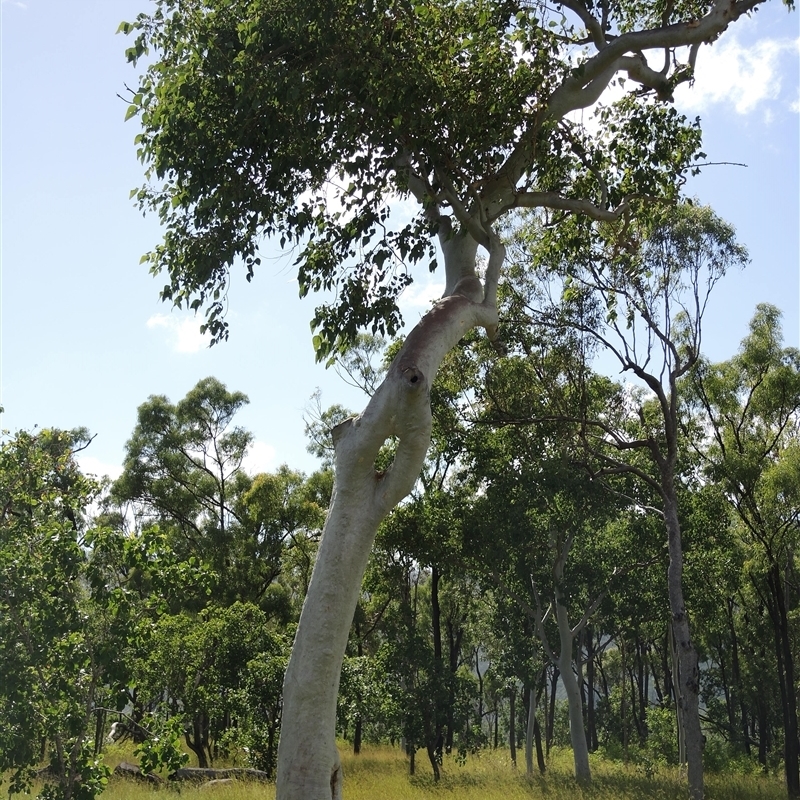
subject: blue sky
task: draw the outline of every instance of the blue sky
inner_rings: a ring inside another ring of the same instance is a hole
[[[140,405],[150,394],[165,394],[176,402],[200,379],[212,374],[252,401],[238,420],[257,437],[250,468],[273,469],[282,463],[310,472],[317,464],[305,451],[302,413],[316,387],[322,388],[324,404],[338,402],[355,409],[363,407],[363,396],[314,361],[309,324],[315,301],[298,299],[292,256],[268,247],[252,285],[235,273],[229,297],[230,341],[208,350],[196,331],[200,321],[158,302],[159,282],[138,261],[160,238],[156,219],[144,219],[129,199],[129,191],[143,180],[135,154],[136,121],[124,122],[126,104],[116,96],[136,81],[136,73],[125,61],[126,38],[115,33],[119,23],[148,8],[147,0],[1,0],[2,228],[0,319],[0,428],[87,426],[97,436],[82,461],[92,471],[117,473]],[[718,361],[734,354],[757,302],[771,302],[783,310],[786,343],[800,347],[800,163],[800,16],[773,0],[750,19],[738,22],[718,43],[700,50],[696,85],[675,97],[680,111],[701,117],[709,161],[746,163],[748,167],[710,166],[688,189],[736,227],[740,241],[748,246],[753,262],[745,271],[730,275],[715,289],[705,323],[705,354]],[[421,274],[403,301],[406,319],[413,323],[441,288],[438,275]]]

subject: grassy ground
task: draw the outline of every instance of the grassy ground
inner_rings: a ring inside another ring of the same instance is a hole
[[[417,755],[417,776],[409,777],[407,760],[398,750],[387,747],[365,747],[361,755],[355,758],[349,750],[341,750],[345,774],[344,793],[346,800],[540,800],[686,800],[685,784],[675,769],[660,768],[649,776],[640,768],[592,756],[593,783],[588,787],[580,787],[572,776],[571,752],[552,752],[546,775],[528,780],[524,774],[511,766],[507,753],[490,751],[468,759],[463,767],[450,758],[445,758],[440,782],[435,785],[423,750]],[[155,800],[154,791],[160,800],[242,800],[274,800],[274,785],[241,782],[196,788],[185,784],[154,789],[130,780],[113,777],[101,800]],[[707,800],[785,800],[786,794],[781,781],[775,778],[752,775],[708,773],[706,777]],[[135,761],[125,748],[113,748],[106,758],[111,768],[122,760]]]

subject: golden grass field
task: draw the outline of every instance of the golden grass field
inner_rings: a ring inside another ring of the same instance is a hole
[[[638,800],[642,798],[654,798],[658,800],[685,800],[687,795],[684,783],[675,769],[661,767],[649,778],[641,768],[592,756],[593,783],[583,788],[572,778],[571,751],[553,751],[546,775],[528,780],[523,769],[514,770],[505,751],[489,751],[469,758],[463,767],[451,758],[445,758],[440,782],[435,785],[424,751],[417,753],[417,776],[409,778],[407,760],[398,748],[366,746],[358,757],[343,747],[342,756],[345,774],[344,800],[532,800]],[[127,779],[112,777],[102,800],[153,800],[154,791],[164,800],[263,800],[274,800],[275,785],[241,782],[206,787],[185,785],[154,789]],[[774,776],[707,773],[707,800],[784,800],[786,794],[782,781]],[[107,758],[110,767],[122,760],[135,760],[124,748],[112,748]]]

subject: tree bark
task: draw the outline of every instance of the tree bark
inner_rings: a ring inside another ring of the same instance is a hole
[[[341,666],[365,568],[379,523],[399,501],[411,491],[419,475],[429,445],[431,429],[430,388],[443,358],[469,330],[480,325],[495,332],[497,323],[496,281],[506,250],[492,233],[485,292],[476,293],[473,281],[455,282],[454,294],[442,299],[413,329],[363,413],[337,426],[333,431],[336,475],[332,499],[284,681],[284,706],[278,756],[276,800],[341,800],[343,771],[335,743],[336,704]],[[474,273],[474,248],[464,247],[464,234],[451,234],[448,239],[441,235],[447,275]],[[385,472],[376,471],[374,461],[383,443],[393,435],[399,440],[394,461]],[[465,254],[472,262],[462,263]]]
[[[553,743],[554,723],[557,685],[559,676],[559,670],[557,666],[554,666],[551,676],[551,688],[549,700],[549,706],[545,738],[546,738],[546,752],[548,756]]]
[[[526,736],[526,748],[525,752],[526,760],[526,770],[528,777],[532,777],[533,773],[533,752],[535,746],[537,764],[540,774],[544,775],[546,767],[544,757],[542,750],[541,733],[537,716],[537,691],[536,686],[530,686],[528,693],[528,714]],[[542,679],[545,679],[546,675],[542,674]]]
[[[773,624],[777,666],[781,698],[782,713],[784,724],[784,765],[787,788],[787,792],[790,797],[800,797],[800,774],[798,770],[800,762],[798,735],[798,723],[794,673],[794,666],[787,611],[779,565],[773,560],[768,572],[767,581],[770,590],[768,608]]]
[[[198,760],[198,767],[203,768],[209,768],[208,760],[206,755],[203,731],[203,722],[200,714],[194,714],[192,721],[192,734],[190,737],[189,730],[185,731],[184,738],[187,745],[195,754]]]
[[[668,537],[669,562],[668,573],[668,592],[679,674],[675,683],[677,704],[680,709],[685,743],[690,797],[694,800],[702,800],[704,791],[702,756],[703,743],[699,715],[699,668],[697,651],[691,638],[689,620],[684,601],[682,585],[683,557],[681,535],[676,496],[670,484],[664,498],[664,516]]]
[[[448,684],[448,701],[446,719],[445,753],[450,754],[453,748],[455,731],[455,699],[456,677],[459,665],[461,650],[461,645],[464,633],[464,626],[465,618],[461,617],[455,622],[451,619],[447,619],[448,643],[448,663],[449,667]]]
[[[556,616],[560,639],[559,668],[568,703],[571,745],[573,750],[575,776],[580,782],[589,783],[591,779],[587,744],[583,720],[583,709],[581,699],[580,687],[573,668],[573,652],[574,636],[569,624],[567,608],[560,602],[560,592],[556,589]]]
[[[441,760],[443,731],[441,702],[442,696],[442,690],[441,683],[444,678],[444,673],[441,622],[441,610],[439,598],[439,588],[440,574],[438,568],[434,565],[431,572],[430,596],[434,659],[434,670],[435,684],[430,706],[431,718],[427,726],[428,732],[426,747],[430,759],[435,781],[440,780],[439,761]]]
[[[510,757],[512,765],[516,768],[516,687],[512,685],[509,691],[509,737]]]
[[[751,756],[750,739],[748,728],[748,714],[743,691],[738,651],[738,640],[734,620],[734,598],[728,598],[727,605],[727,618],[730,636],[734,691],[732,693],[734,697],[738,698],[738,704],[734,702],[734,705],[738,706],[739,720],[739,728],[742,738],[744,750],[747,756]]]
[[[595,752],[598,748],[599,743],[597,735],[595,709],[595,669],[594,630],[588,625],[586,629],[587,657],[587,742],[590,752]]]
[[[544,776],[546,769],[545,759],[542,747],[541,734],[540,725],[539,727],[538,719],[534,719],[534,739],[536,750],[538,768],[540,773]]]
[[[527,694],[528,701],[526,734],[525,743],[525,751],[526,773],[528,777],[533,777],[533,751],[534,729],[536,714],[536,692],[535,687],[531,685],[528,689]]]

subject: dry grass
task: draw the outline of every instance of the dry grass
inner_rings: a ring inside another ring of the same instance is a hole
[[[399,750],[388,747],[366,747],[357,758],[347,749],[341,748],[345,774],[344,795],[347,800],[645,800],[685,800],[687,795],[684,782],[676,770],[662,769],[649,777],[635,767],[592,756],[593,783],[583,788],[572,777],[571,752],[565,751],[552,753],[546,776],[530,779],[512,767],[505,751],[487,752],[468,759],[463,767],[450,757],[444,760],[441,782],[435,785],[424,750],[417,754],[417,776],[409,777],[407,760]],[[255,800],[275,800],[275,785],[241,782],[203,787],[170,785],[157,789],[126,779],[112,778],[101,800]],[[785,800],[786,793],[781,781],[773,777],[731,774],[707,774],[707,800]],[[112,768],[122,760],[134,760],[126,748],[113,748],[107,755],[107,762]]]

